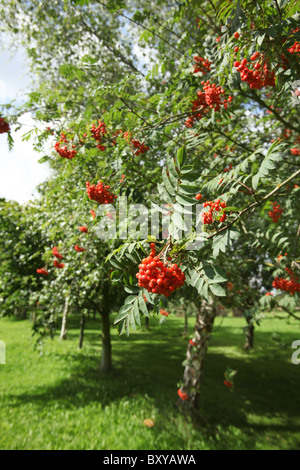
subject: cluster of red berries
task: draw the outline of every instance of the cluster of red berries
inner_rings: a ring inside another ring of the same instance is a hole
[[[87,233],[88,231],[87,227],[85,226],[80,226],[79,229],[82,233]]]
[[[280,209],[280,205],[276,202],[274,202],[273,205],[273,210],[271,211],[269,211],[268,216],[272,218],[273,222],[277,223],[280,218],[283,211],[283,209]]]
[[[203,91],[199,90],[197,93],[197,99],[192,102],[193,106],[192,111],[194,114],[185,121],[185,125],[189,128],[193,126],[195,120],[200,120],[210,109],[214,109],[216,111],[220,111],[222,105],[226,110],[228,102],[232,102],[232,96],[230,96],[226,99],[222,99],[222,94],[223,96],[225,90],[215,84],[211,84],[209,80],[200,82],[203,86]]]
[[[281,56],[281,64],[277,64],[280,66],[285,70],[287,70],[289,67],[290,69],[290,63],[289,59],[290,59],[289,55],[286,56],[283,52],[280,56]],[[300,53],[300,43],[296,41],[291,47],[286,50],[292,55],[296,54],[296,55]],[[291,32],[294,33],[295,33],[299,31],[299,27],[296,28],[296,29]],[[284,38],[281,43],[285,43],[287,39],[288,38]],[[296,58],[298,59],[298,55]]]
[[[231,163],[228,168],[223,169],[223,172],[228,172],[232,169],[233,165]]]
[[[54,247],[52,250],[52,254],[58,259],[61,260],[59,259],[63,259],[63,257],[58,251],[58,247]]]
[[[300,149],[296,148],[293,148],[291,149],[290,150],[293,155],[299,156],[300,154]]]
[[[130,139],[130,142],[133,147],[133,148],[138,149],[135,151],[135,155],[145,154],[149,149],[150,148],[143,143],[140,143],[140,141],[136,139]],[[132,134],[128,132],[124,132],[123,136],[128,142],[128,139]]]
[[[277,259],[278,264],[283,257],[283,255],[279,254],[276,259]],[[289,254],[285,253],[284,252],[284,256],[287,256]]]
[[[165,265],[156,254],[155,243],[150,244],[151,251],[149,256],[141,261],[143,262],[139,266],[139,271],[136,275],[139,287],[144,287],[148,292],[165,295],[167,298],[175,290],[183,285],[185,281],[185,276],[176,263],[169,266]]]
[[[64,257],[58,252],[58,248],[56,247],[55,246],[52,250],[52,254],[58,259],[60,260]],[[65,265],[62,263],[60,263],[56,260],[54,260],[53,265],[56,267],[60,269],[64,267]]]
[[[39,269],[37,269],[37,273],[40,274],[48,276],[49,274],[49,272],[43,268]]]
[[[288,139],[291,135],[292,131],[289,129],[285,129],[281,137],[281,138],[285,138]]]
[[[137,140],[133,140],[132,138],[131,142],[134,148],[137,148],[136,152],[135,150],[135,155],[144,154],[149,150],[149,147],[144,144],[145,143],[141,143]]]
[[[109,191],[110,187],[109,185],[104,185],[102,181],[98,181],[97,185],[92,185],[91,186],[89,182],[86,182],[87,193],[89,198],[96,201],[100,204],[108,204],[112,203],[117,196],[112,193]]]
[[[203,204],[203,208],[209,207],[209,211],[201,213],[202,217],[202,220],[204,224],[211,224],[216,216],[218,212],[227,207],[226,202],[222,201],[219,199],[215,200],[217,201],[208,201]],[[219,219],[220,222],[225,222],[225,221],[227,217],[226,213],[223,211],[223,213]]]
[[[232,388],[233,385],[231,381],[225,380],[224,381],[224,385],[225,385],[230,388]]]
[[[91,133],[94,139],[100,143],[96,146],[102,151],[103,151],[107,148],[105,146],[101,144],[102,138],[104,136],[107,134],[107,129],[105,123],[100,120],[98,120],[98,124],[97,128],[93,122],[91,129]]]
[[[163,309],[161,307],[160,312],[160,314],[164,316],[169,316],[169,313]]]
[[[195,73],[202,72],[204,76],[206,73],[210,71],[210,68],[211,62],[204,58],[197,55],[193,57],[195,64],[192,73]]]
[[[10,131],[10,127],[8,123],[6,122],[4,118],[0,117],[0,134],[4,133],[8,133]]]
[[[182,389],[178,389],[178,394],[180,398],[184,401],[189,399],[188,395],[185,393],[180,390]]]
[[[275,72],[269,70],[267,61],[263,59],[261,63],[258,61],[252,65],[254,70],[249,69],[247,59],[243,58],[240,63],[239,61],[234,61],[234,65],[240,73],[242,81],[246,81],[251,89],[260,89],[267,86],[275,87]],[[259,52],[255,52],[250,58],[251,61],[255,61],[260,58],[261,54]]]
[[[286,291],[293,295],[296,293],[294,292],[300,292],[300,283],[298,282],[299,278],[300,277],[296,277],[294,272],[292,271],[287,267],[285,268],[290,277],[290,280],[285,279],[276,277],[272,284],[273,286],[274,287],[283,291]]]
[[[74,247],[77,252],[81,252],[85,251],[85,249],[80,247],[77,245],[74,246]]]
[[[65,134],[61,133],[61,137],[60,140],[55,143],[54,147],[56,151],[60,156],[64,158],[71,159],[75,157],[77,152],[74,150],[76,146],[74,145],[72,145],[72,150],[69,149],[67,145],[61,147],[61,143],[69,144],[67,143],[69,143],[67,139],[66,138]]]
[[[52,129],[48,126],[46,129],[46,132],[50,133],[52,136],[54,134],[54,130]]]
[[[296,41],[289,49],[287,49],[291,54],[300,53],[300,43]]]
[[[64,267],[65,265],[62,263],[60,263],[56,260],[55,259],[53,263],[54,267],[56,267],[60,269]]]

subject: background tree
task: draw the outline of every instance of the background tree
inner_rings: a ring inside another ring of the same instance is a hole
[[[55,123],[53,132],[57,140],[56,153],[43,158],[51,161],[61,187],[66,184],[69,195],[75,186],[78,193],[74,201],[83,201],[84,184],[102,179],[120,196],[125,188],[130,202],[156,202],[170,205],[171,221],[168,240],[141,239],[137,242],[129,238],[108,256],[118,278],[123,278],[128,295],[115,321],[123,333],[140,324],[140,315],[148,315],[144,295],[157,313],[167,304],[153,284],[146,289],[135,282],[135,277],[150,249],[159,251],[165,267],[184,273],[186,284],[194,288],[199,307],[192,342],[188,346],[183,382],[178,392],[182,403],[191,409],[197,408],[203,373],[203,365],[216,312],[217,297],[226,297],[224,286],[229,279],[226,274],[232,263],[232,249],[242,266],[246,246],[263,250],[255,261],[265,272],[271,273],[267,263],[276,242],[288,252],[288,278],[274,281],[297,300],[299,259],[299,204],[297,179],[299,175],[299,123],[294,82],[299,77],[299,15],[296,2],[231,2],[224,0],[182,3],[171,8],[164,1],[137,11],[136,3],[100,2],[58,2],[42,11],[37,3],[18,2],[24,17],[16,32],[8,23],[4,26],[26,42],[32,25],[39,25],[35,32],[38,55],[29,51],[33,66],[39,72],[39,83],[24,109],[33,109],[37,120]],[[155,65],[149,63],[147,73],[140,73],[129,42],[131,32],[119,41],[112,27],[129,28],[130,23],[134,29],[134,38],[140,33],[140,43],[155,50]],[[204,213],[197,216],[203,226],[202,231],[187,231],[182,238],[176,233],[185,226],[178,206],[187,205],[194,213],[202,202]],[[54,24],[65,40],[59,42],[48,25]],[[39,136],[41,144],[53,135],[51,129]],[[7,20],[13,13],[8,4],[1,16]],[[189,242],[198,242],[200,246],[193,250],[186,249]],[[99,18],[104,13],[105,33]],[[117,72],[111,81],[111,72],[115,67]],[[96,48],[90,37],[97,41]],[[96,139],[95,128],[99,124]]]

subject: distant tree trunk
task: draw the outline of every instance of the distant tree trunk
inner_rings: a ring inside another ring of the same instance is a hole
[[[24,319],[24,321],[27,317],[27,313],[26,309],[22,309],[21,314],[21,319]]]
[[[105,312],[101,312],[102,326],[102,353],[100,370],[104,373],[108,373],[111,372],[112,368],[111,345],[110,330],[110,326],[109,313]]]
[[[62,319],[62,323],[60,335],[60,340],[65,340],[67,336],[67,317],[69,305],[69,297],[66,297],[65,302]]]
[[[145,319],[145,326],[148,331],[149,329],[149,317],[146,316]]]
[[[242,317],[243,313],[243,311],[241,309],[237,308],[233,308],[233,316],[236,317]]]
[[[84,333],[85,321],[85,316],[82,312],[81,317],[80,326],[79,343],[78,348],[81,349],[83,344]]]
[[[251,322],[248,320],[247,319],[248,326],[246,332],[246,339],[244,347],[245,350],[249,350],[253,349],[254,345],[254,325],[249,323]]]
[[[191,411],[196,411],[201,387],[202,385],[204,364],[210,336],[213,326],[214,319],[216,315],[216,310],[213,300],[208,303],[203,301],[201,306],[198,311],[195,324],[193,341],[194,345],[189,342],[186,355],[185,367],[183,377],[183,383],[180,389],[183,394],[179,402],[183,409],[187,409]]]
[[[188,334],[188,315],[185,309],[184,314],[184,335],[187,336]]]

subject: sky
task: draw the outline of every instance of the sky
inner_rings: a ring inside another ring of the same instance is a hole
[[[39,153],[35,152],[31,141],[22,141],[22,135],[30,130],[33,126],[32,116],[28,113],[19,120],[23,125],[20,131],[15,132],[14,126],[11,126],[14,143],[14,148],[10,151],[9,150],[6,134],[0,134],[0,197],[17,201],[20,203],[25,203],[37,197],[36,186],[46,180],[50,175],[50,170],[47,163],[39,164],[37,160],[46,153]],[[26,63],[26,52],[20,47],[14,55],[5,45],[0,50],[0,104],[7,103],[14,99],[19,103],[24,99],[25,92],[30,90],[31,79],[28,67]],[[150,56],[155,57],[149,48],[141,49],[135,40],[134,51],[136,54],[140,65],[148,64]],[[8,45],[8,38],[1,36],[1,42]]]
[[[24,126],[16,133],[12,125],[12,136],[14,140],[14,146],[13,150],[9,151],[8,143],[6,134],[0,134],[0,197],[17,201],[20,203],[25,203],[37,196],[35,188],[49,176],[50,170],[46,163],[39,164],[38,160],[43,155],[34,151],[32,141],[22,142],[22,135],[27,132],[33,125],[32,116],[28,113],[19,120]],[[7,103],[14,99],[21,101],[24,96],[24,90],[29,89],[31,82],[29,71],[26,62],[25,52],[20,48],[14,55],[9,51],[3,48],[0,52],[0,104]]]

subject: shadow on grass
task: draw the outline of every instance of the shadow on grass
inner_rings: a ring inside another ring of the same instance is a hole
[[[213,334],[205,365],[204,380],[200,403],[200,418],[196,425],[196,429],[209,439],[216,439],[221,448],[229,448],[234,445],[235,435],[229,436],[233,427],[239,428],[244,434],[244,438],[240,436],[241,447],[255,448],[257,433],[272,432],[300,432],[298,385],[296,366],[288,362],[291,352],[283,348],[276,350],[276,344],[272,343],[270,332],[256,331],[256,350],[248,354],[242,350],[244,338],[242,329],[223,326]],[[172,416],[176,421],[177,383],[181,380],[183,371],[182,362],[185,356],[187,341],[180,333],[179,323],[172,324],[167,328],[159,327],[153,321],[149,332],[141,331],[128,337],[113,337],[113,351],[114,371],[108,375],[99,374],[99,360],[101,319],[88,319],[84,347],[81,351],[74,351],[63,354],[52,353],[63,369],[68,366],[68,377],[59,379],[51,385],[37,386],[33,392],[11,395],[11,406],[17,407],[21,404],[31,402],[37,407],[46,408],[58,403],[61,410],[83,408],[90,403],[100,403],[104,407],[125,398],[134,402],[142,397],[149,397],[161,416],[168,420]],[[234,392],[224,386],[224,372],[228,366],[237,371]],[[69,318],[69,337],[74,340],[78,335],[77,318]],[[282,342],[289,345],[291,337],[290,333],[281,333]],[[227,346],[237,354],[226,353]]]

